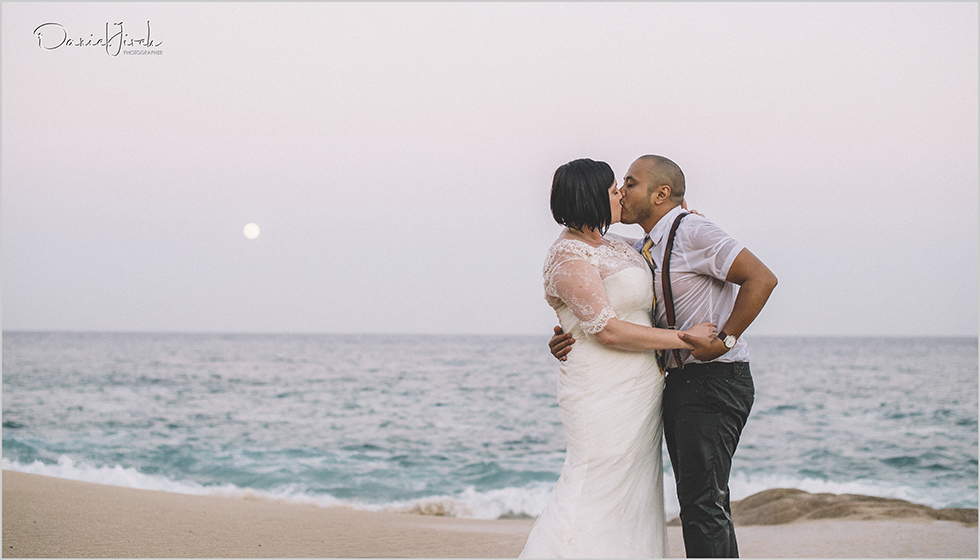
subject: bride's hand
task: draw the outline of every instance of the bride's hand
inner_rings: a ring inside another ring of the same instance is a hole
[[[693,214],[697,215],[701,217],[706,217],[705,215],[698,211],[693,209],[688,208],[686,200],[684,200],[681,205],[683,209],[688,211]]]
[[[709,322],[705,322],[696,325],[684,332],[689,336],[708,339],[714,338],[717,334],[717,325]]]
[[[680,331],[678,334],[680,340],[689,345],[689,349],[695,358],[703,361],[703,356],[708,355],[711,351],[713,341],[717,340],[717,326],[713,323],[701,323],[685,331]]]

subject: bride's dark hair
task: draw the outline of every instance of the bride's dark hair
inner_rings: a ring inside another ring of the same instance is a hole
[[[571,161],[559,167],[555,172],[551,192],[551,208],[554,219],[559,223],[573,229],[594,228],[605,234],[611,222],[611,210],[609,202],[609,189],[615,180],[614,172],[607,163],[584,158]]]

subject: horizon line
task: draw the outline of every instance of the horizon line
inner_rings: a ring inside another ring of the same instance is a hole
[[[106,335],[174,335],[257,336],[387,336],[476,337],[484,336],[495,337],[550,337],[550,333],[537,334],[523,333],[484,333],[404,332],[350,332],[276,331],[209,331],[149,330],[41,329],[4,329],[0,330],[0,336],[8,334],[83,334]],[[809,338],[830,339],[853,338],[890,338],[967,339],[980,340],[980,335],[976,334],[808,334],[750,334],[748,338]]]

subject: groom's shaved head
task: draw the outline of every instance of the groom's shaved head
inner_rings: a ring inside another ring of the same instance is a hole
[[[668,185],[671,189],[671,194],[670,199],[674,202],[679,204],[684,198],[686,188],[684,174],[678,165],[669,159],[658,155],[644,155],[637,159],[647,162],[652,175],[652,180],[648,187],[648,193],[652,194],[653,190],[662,185]]]

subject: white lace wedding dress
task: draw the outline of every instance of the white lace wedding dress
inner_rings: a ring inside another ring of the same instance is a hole
[[[662,435],[661,402],[664,380],[653,352],[630,352],[607,347],[594,336],[612,317],[650,327],[653,297],[651,273],[645,261],[626,240],[608,233],[601,247],[596,248],[576,239],[559,239],[549,250],[544,271],[546,297],[558,315],[561,327],[577,340],[560,370],[557,393],[567,441],[567,454],[559,479],[544,510],[532,528],[520,557],[665,557],[667,553],[662,474]]]

